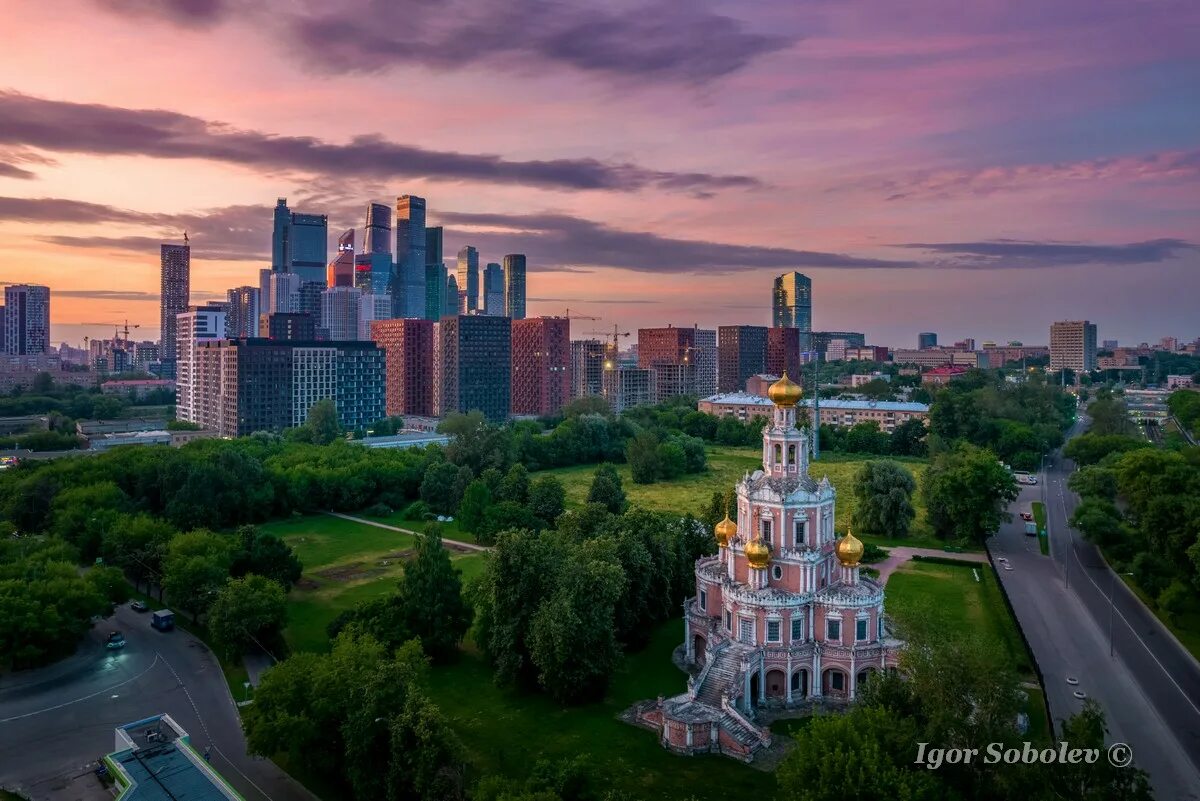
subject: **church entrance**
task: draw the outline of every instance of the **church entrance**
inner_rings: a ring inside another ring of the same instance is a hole
[[[848,677],[846,673],[840,669],[834,668],[829,668],[824,673],[823,687],[822,691],[824,695],[839,698],[845,698],[848,694]]]
[[[755,671],[751,674],[750,681],[750,702],[751,706],[757,706],[761,700],[761,690],[759,684],[759,675],[757,671]]]
[[[696,665],[703,666],[706,661],[706,655],[705,650],[706,642],[703,636],[696,634],[693,639],[693,658]]]
[[[780,700],[786,696],[786,676],[783,670],[774,669],[767,672],[766,677],[766,697]]]
[[[791,677],[791,689],[793,699],[804,698],[808,696],[808,671],[805,669],[801,669],[794,672]]]

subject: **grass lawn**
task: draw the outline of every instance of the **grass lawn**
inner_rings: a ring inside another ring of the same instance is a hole
[[[675,756],[660,747],[653,732],[621,722],[616,716],[635,701],[683,692],[687,678],[671,662],[671,652],[683,639],[682,621],[676,620],[661,625],[646,648],[627,657],[614,677],[605,701],[580,707],[562,708],[542,694],[523,694],[496,688],[486,662],[470,647],[457,664],[432,669],[429,692],[465,745],[475,779],[482,774],[498,774],[524,779],[538,759],[569,759],[585,753],[607,785],[646,801],[664,799],[714,801],[737,797],[770,797],[775,785],[773,776],[723,757],[708,755],[692,757]]]
[[[1048,537],[1042,532],[1047,532],[1046,512],[1045,505],[1039,501],[1032,502],[1032,513],[1034,522],[1038,529],[1039,548],[1043,555],[1049,555]]]

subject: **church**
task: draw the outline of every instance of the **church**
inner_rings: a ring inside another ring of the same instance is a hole
[[[736,523],[728,516],[714,527],[718,554],[696,560],[696,594],[684,603],[686,662],[695,671],[684,694],[646,704],[637,714],[639,722],[657,730],[664,747],[683,753],[717,752],[747,761],[772,742],[769,728],[757,720],[763,710],[807,709],[822,703],[850,703],[870,673],[895,666],[902,643],[890,635],[885,622],[883,587],[859,571],[864,545],[849,531],[838,540],[834,528],[836,491],[826,477],[817,482],[809,475],[809,441],[806,429],[797,427],[797,406],[803,391],[785,375],[768,390],[774,413],[763,433],[762,469],[747,474],[736,484]]]

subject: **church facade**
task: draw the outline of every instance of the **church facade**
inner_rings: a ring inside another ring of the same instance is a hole
[[[762,709],[805,708],[822,702],[849,703],[872,672],[894,667],[902,644],[890,636],[885,621],[883,588],[859,571],[864,545],[849,532],[839,540],[834,529],[836,492],[826,477],[817,482],[809,474],[808,432],[796,425],[801,389],[785,375],[768,392],[775,409],[763,433],[762,469],[746,474],[736,485],[736,523],[728,516],[714,528],[719,553],[696,561],[696,594],[684,603],[686,661],[695,672],[683,694],[646,705],[638,714],[639,722],[658,730],[663,746],[685,753],[717,752],[748,761],[772,740],[768,728],[756,721]]]

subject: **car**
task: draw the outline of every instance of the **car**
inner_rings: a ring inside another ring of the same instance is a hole
[[[1020,516],[1023,521],[1032,521],[1033,517],[1032,513],[1028,512],[1020,512]]]
[[[1010,564],[1004,563],[1003,566],[1004,569],[1009,571],[1013,570],[1013,568]]]
[[[118,631],[111,631],[104,646],[108,649],[119,649],[125,647],[126,643],[124,635]]]
[[[130,603],[130,608],[134,611],[140,613],[145,613],[148,609],[147,604],[139,600],[135,600]]]

